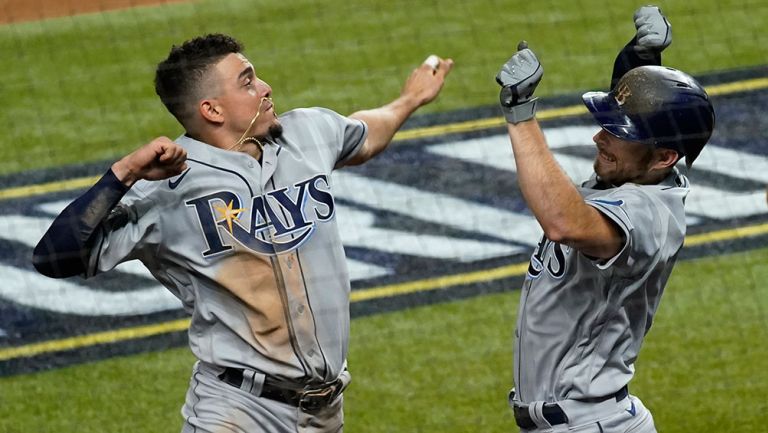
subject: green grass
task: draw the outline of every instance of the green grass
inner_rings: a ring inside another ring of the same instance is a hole
[[[63,18],[0,27],[0,96],[3,102],[0,120],[5,129],[0,140],[0,174],[77,162],[116,158],[157,135],[174,136],[182,132],[155,97],[152,86],[154,67],[173,44],[206,32],[228,32],[243,40],[260,76],[272,85],[279,110],[302,106],[323,105],[344,113],[380,105],[395,97],[409,71],[431,53],[454,57],[456,66],[442,96],[426,112],[495,104],[498,92],[493,77],[521,38],[526,38],[544,63],[545,77],[538,94],[547,95],[606,87],[615,53],[633,35],[632,14],[639,1],[571,0],[524,2],[446,0],[438,2],[347,0],[232,0],[225,2],[209,0]],[[768,39],[762,25],[768,21],[768,3],[763,0],[658,1],[672,20],[675,38],[665,62],[694,73],[764,64]]]
[[[514,292],[354,319],[349,363],[355,379],[346,396],[346,432],[502,432],[516,431],[504,398],[511,383],[511,338],[519,292]],[[642,351],[631,390],[652,409],[659,431],[670,433],[717,431],[758,432],[768,424],[768,374],[765,370],[768,335],[768,249],[679,263],[673,274],[653,328]],[[182,421],[179,414],[193,358],[185,348],[116,359],[41,373],[0,379],[0,433],[31,432],[178,432]]]

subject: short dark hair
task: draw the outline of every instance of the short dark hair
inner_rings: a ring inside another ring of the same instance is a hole
[[[201,86],[210,67],[228,55],[234,53],[241,53],[244,48],[242,44],[231,36],[220,34],[209,34],[185,41],[181,46],[173,46],[167,58],[158,64],[155,77],[155,91],[171,114],[183,125],[193,111],[194,107],[201,95]]]

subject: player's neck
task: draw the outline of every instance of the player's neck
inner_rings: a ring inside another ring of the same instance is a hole
[[[208,133],[204,132],[199,133],[187,131],[186,135],[196,140],[221,149],[226,151],[241,152],[249,155],[255,159],[260,160],[263,150],[264,140],[249,139],[242,142],[238,142],[238,137],[230,137],[225,134],[214,131]]]
[[[234,146],[229,150],[233,151],[237,151],[245,153],[260,161],[263,151],[264,144],[260,141],[253,141],[249,140],[241,143]]]
[[[661,183],[669,175],[672,170],[671,169],[657,170],[654,169],[649,171],[631,182],[643,185],[653,185]]]

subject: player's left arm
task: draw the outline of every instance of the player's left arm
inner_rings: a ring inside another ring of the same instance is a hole
[[[501,85],[500,100],[502,110],[508,123],[508,131],[512,144],[517,170],[518,184],[529,207],[541,226],[547,238],[552,241],[570,246],[591,257],[605,259],[615,256],[621,249],[624,243],[623,232],[607,217],[593,207],[587,204],[570,179],[556,161],[548,147],[543,133],[535,117],[536,101],[532,94],[544,73],[541,65],[533,52],[527,48],[527,44],[521,43],[519,50],[502,68],[497,77],[497,82]]]
[[[367,138],[355,156],[348,160],[345,165],[359,165],[374,157],[385,149],[391,141],[394,135],[413,112],[419,108],[433,101],[439,94],[444,84],[446,77],[453,67],[453,60],[438,58],[437,66],[431,65],[426,62],[414,70],[406,81],[398,98],[386,105],[376,108],[354,112],[348,117],[360,120],[366,123],[368,127]]]
[[[649,65],[661,65],[662,60],[661,54],[672,42],[671,24],[658,6],[649,5],[640,7],[633,15],[636,32],[633,37],[618,54],[615,60],[610,88],[613,89],[623,75],[630,70],[640,66]]]

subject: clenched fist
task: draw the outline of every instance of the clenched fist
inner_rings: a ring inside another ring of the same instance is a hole
[[[162,180],[181,174],[187,167],[186,160],[187,154],[185,149],[166,137],[159,137],[119,160],[111,166],[116,177],[125,185],[130,187],[137,181],[141,179],[150,180]]]
[[[536,100],[532,95],[543,75],[543,69],[537,57],[528,47],[526,41],[521,41],[518,46],[518,50],[501,68],[496,77],[496,81],[502,88],[500,92],[500,103],[502,111],[509,123],[516,123],[530,119],[535,116]]]
[[[633,17],[636,29],[636,38],[637,42],[635,49],[641,58],[648,58],[661,52],[671,44],[672,40],[671,25],[668,20],[663,14],[660,8],[656,6],[642,6],[635,12]]]

